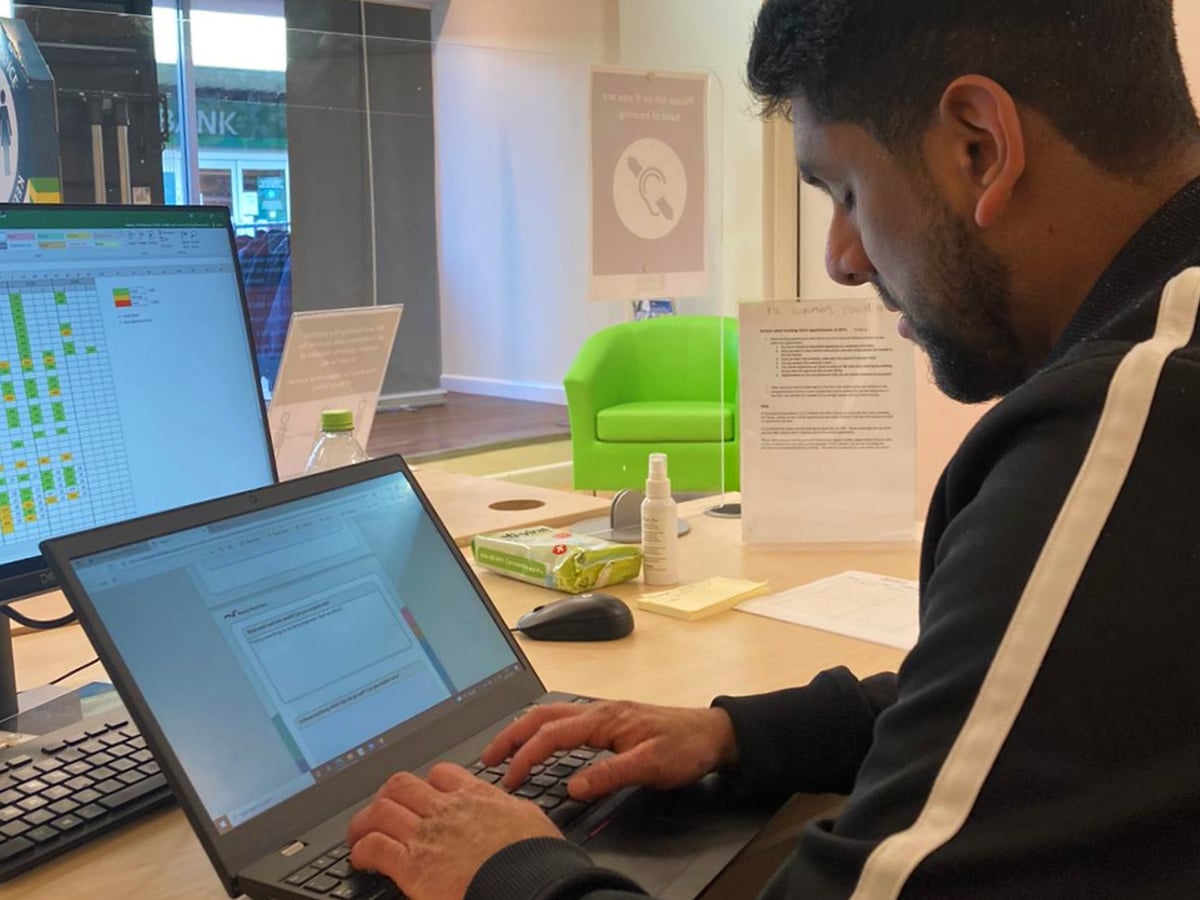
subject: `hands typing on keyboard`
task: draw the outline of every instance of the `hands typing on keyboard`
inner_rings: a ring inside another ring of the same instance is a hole
[[[554,703],[535,707],[496,736],[477,761],[466,769],[445,763],[434,767],[426,780],[408,773],[395,774],[350,824],[348,845],[355,868],[383,873],[412,897],[462,896],[481,867],[496,854],[517,843],[538,838],[562,839],[562,832],[587,812],[590,804],[625,787],[639,785],[667,789],[693,784],[710,772],[737,762],[730,717],[720,709],[671,709],[629,702]]]

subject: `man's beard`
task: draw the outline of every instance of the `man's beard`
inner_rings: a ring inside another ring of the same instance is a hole
[[[934,217],[928,228],[928,246],[935,248],[917,291],[921,299],[917,304],[897,303],[882,285],[875,285],[880,294],[904,311],[920,345],[930,358],[934,380],[941,391],[951,398],[964,403],[976,403],[1003,396],[1025,381],[1032,372],[1012,323],[1011,269],[967,230],[937,199]]]

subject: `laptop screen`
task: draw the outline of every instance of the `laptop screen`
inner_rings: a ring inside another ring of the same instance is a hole
[[[310,786],[415,731],[423,712],[431,716],[522,670],[517,657],[404,475],[398,472],[173,534],[72,560],[74,570],[219,833],[226,833]]]

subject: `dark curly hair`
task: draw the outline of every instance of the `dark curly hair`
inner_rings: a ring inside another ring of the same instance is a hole
[[[1134,177],[1200,136],[1200,130],[1178,51],[1171,0],[767,0],[758,19],[748,66],[748,81],[768,116],[789,111],[792,98],[801,96],[821,120],[860,123],[894,153],[910,152],[935,113],[945,86],[963,74],[982,74],[1001,84],[1018,102],[1042,113],[1081,153],[1106,171]]]

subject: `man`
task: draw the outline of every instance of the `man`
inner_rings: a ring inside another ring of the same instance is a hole
[[[709,710],[669,710],[624,703],[538,710],[508,728],[484,754],[489,765],[512,754],[508,787],[553,750],[589,743],[617,754],[573,779],[571,795],[590,799],[628,784],[675,787],[719,769],[780,800],[797,791],[849,793],[838,819],[809,825],[764,898],[1200,897],[1200,423],[1200,341],[1194,336],[1200,279],[1163,287],[1200,258],[1200,127],[1186,87],[1167,0],[767,0],[758,23],[749,68],[749,82],[771,111],[791,110],[802,176],[835,201],[826,263],[843,284],[871,283],[900,318],[899,329],[929,352],[939,387],[963,401],[1005,397],[969,435],[944,474],[929,511],[921,568],[921,637],[898,673],[858,681],[844,669],[824,673],[804,688],[756,698],[718,698]],[[640,894],[622,876],[595,868],[530,806],[445,765],[427,780],[397,775],[352,825],[353,863],[389,874],[415,900],[446,897],[612,899]]]

